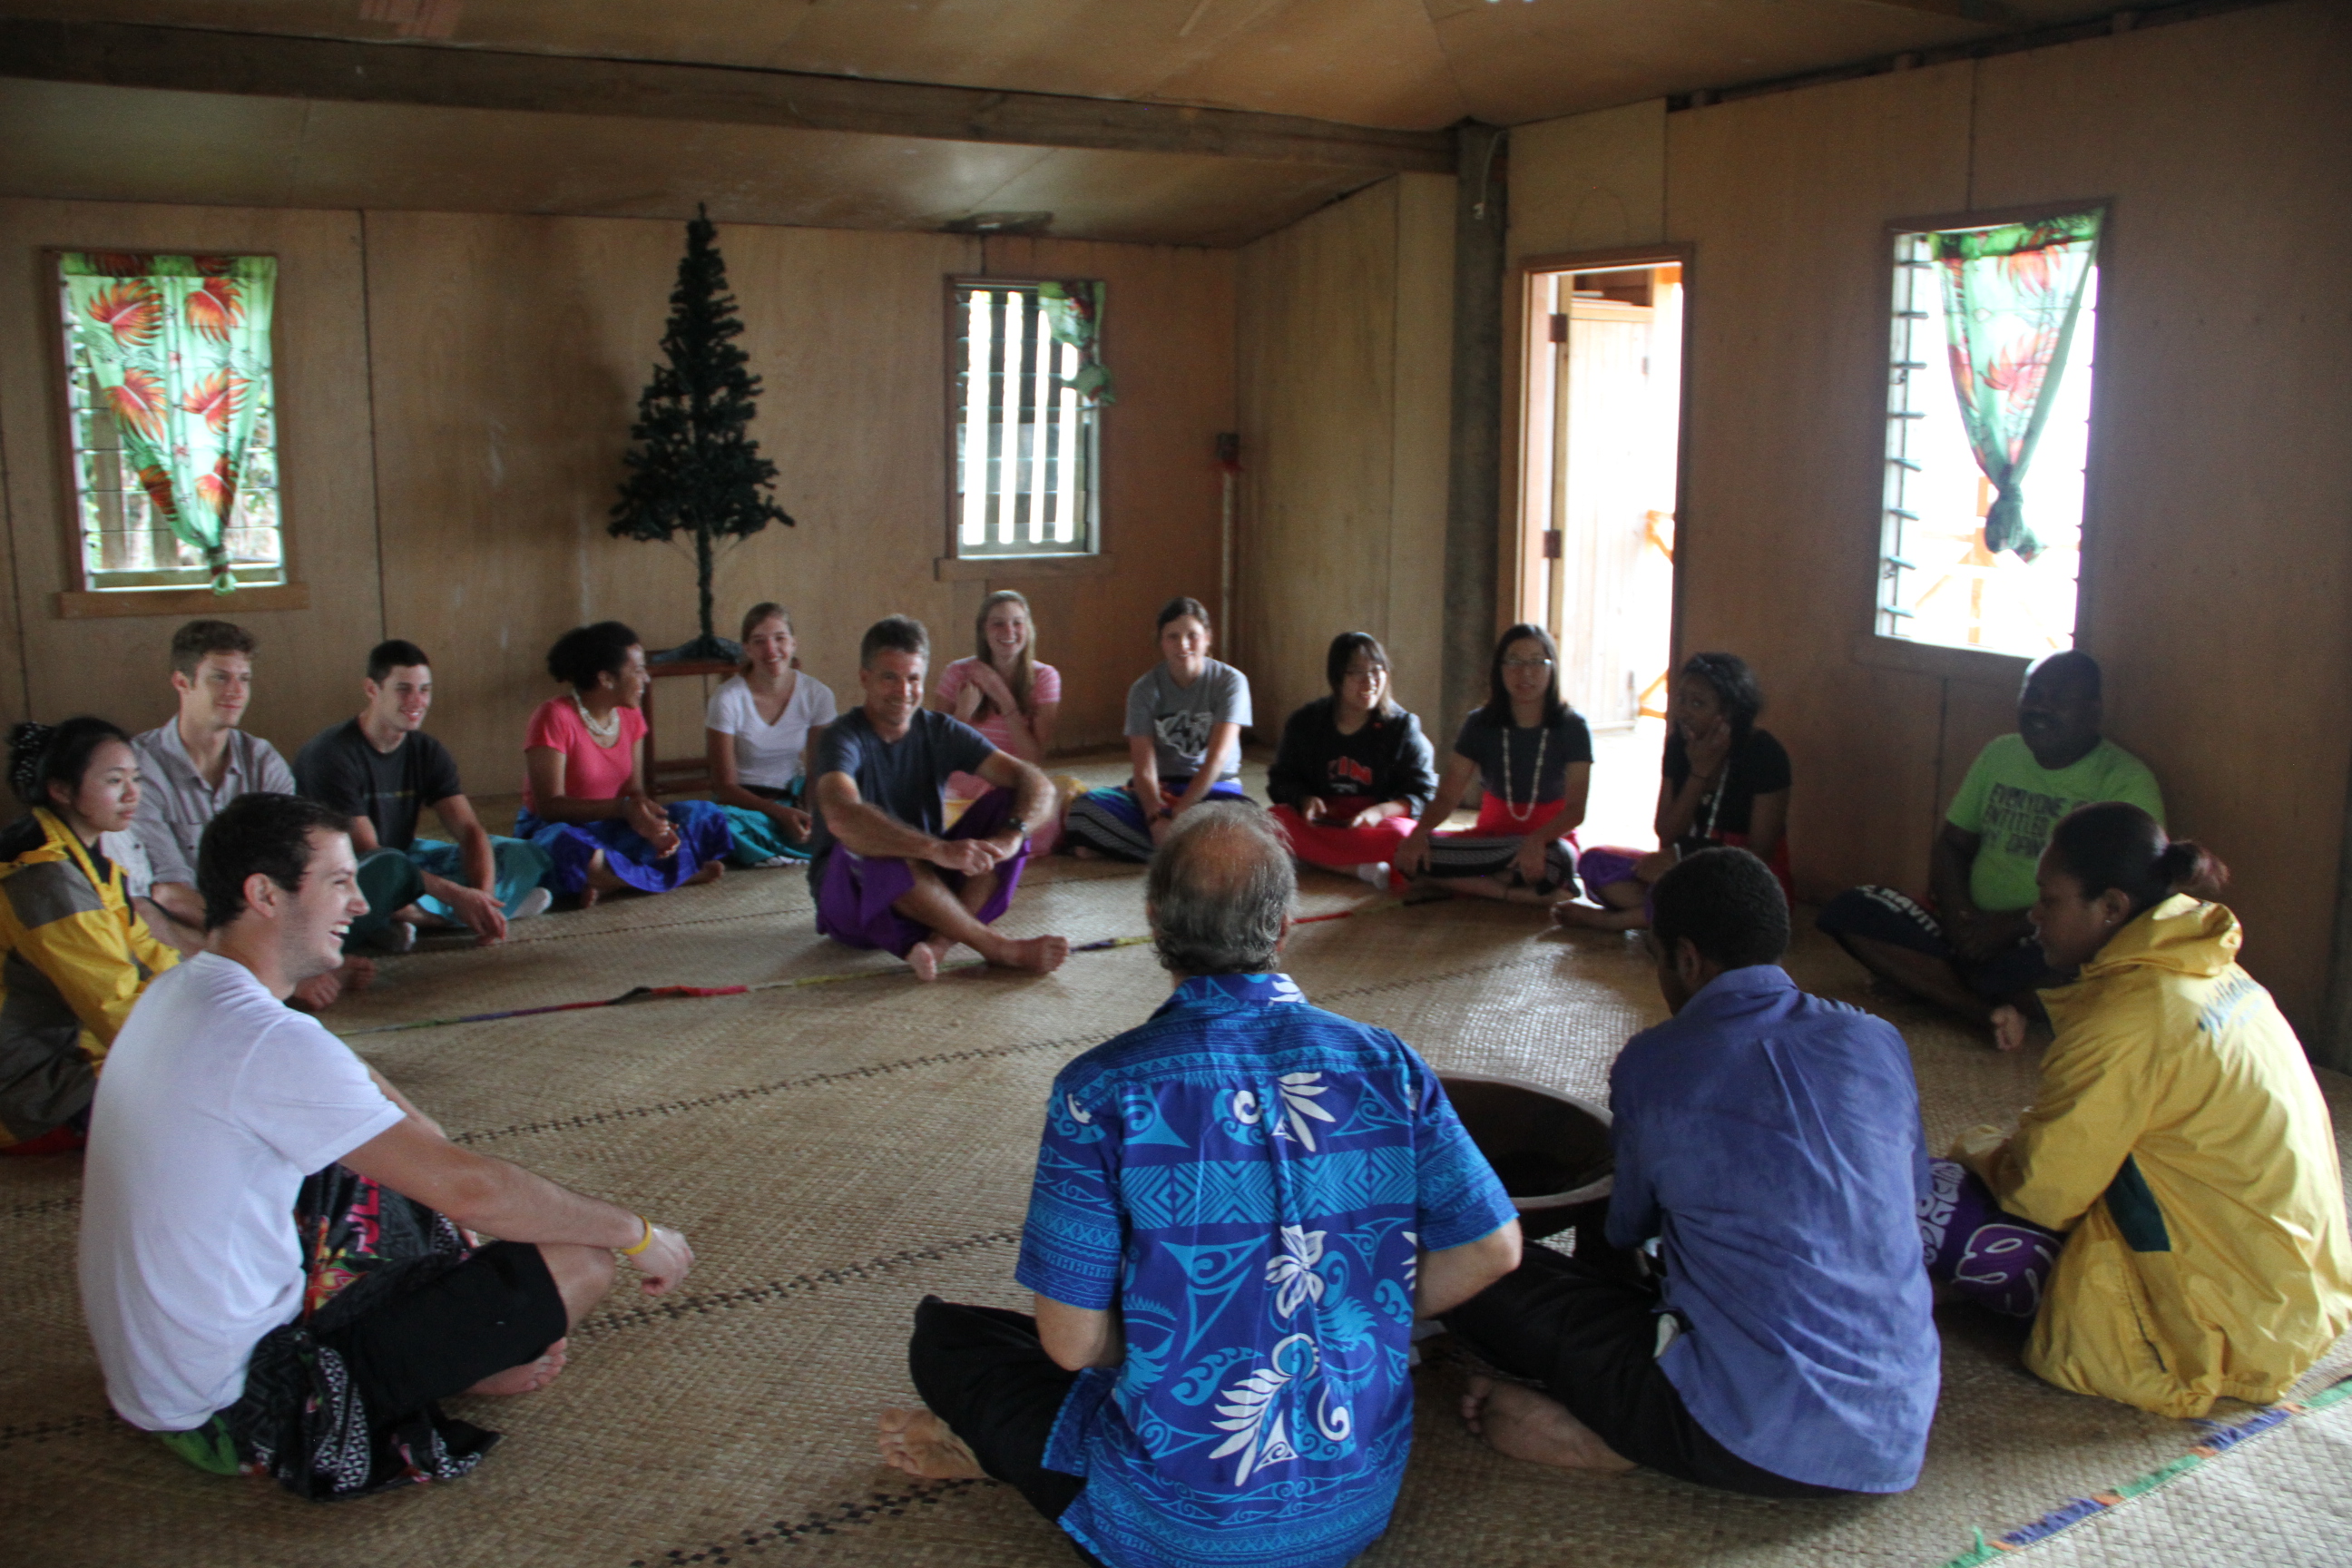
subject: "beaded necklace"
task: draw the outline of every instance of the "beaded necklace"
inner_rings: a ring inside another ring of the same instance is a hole
[[[609,747],[616,741],[620,733],[621,722],[618,707],[600,724],[594,718],[576,694],[572,698],[591,739],[603,746]]]
[[[1539,803],[1541,775],[1549,742],[1549,725],[1540,727],[1538,749],[1530,782],[1530,796],[1523,807],[1517,803],[1513,793],[1513,772],[1511,764],[1511,736],[1517,726],[1506,724],[1503,738],[1504,789],[1507,814],[1514,824],[1523,824],[1529,820]]]

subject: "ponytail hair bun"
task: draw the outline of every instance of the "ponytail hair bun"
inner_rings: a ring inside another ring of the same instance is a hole
[[[2080,807],[2062,820],[2053,830],[2049,847],[2059,867],[2076,879],[2085,900],[2095,898],[2113,889],[2125,891],[2136,914],[2177,892],[2209,900],[2218,895],[2229,879],[2227,867],[2194,840],[2169,840],[2155,819],[2140,807],[2121,802],[2103,802]]]

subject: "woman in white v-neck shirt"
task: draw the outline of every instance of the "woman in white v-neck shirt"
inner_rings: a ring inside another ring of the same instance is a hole
[[[838,716],[834,692],[793,665],[796,646],[789,616],[781,605],[763,601],[745,614],[741,634],[746,654],[743,672],[725,682],[710,699],[706,712],[707,745],[716,799],[725,806],[736,839],[731,857],[742,865],[768,865],[782,859],[806,859],[811,819],[803,808],[803,759],[814,731]]]

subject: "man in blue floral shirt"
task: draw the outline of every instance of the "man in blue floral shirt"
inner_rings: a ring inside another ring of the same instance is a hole
[[[1412,1396],[1408,1344],[1412,1321],[1458,1305],[1517,1266],[1521,1247],[1512,1204],[1450,1109],[1434,1073],[1397,1037],[1315,1008],[1275,965],[1296,887],[1288,847],[1259,811],[1237,807],[1186,814],[1154,857],[1146,894],[1161,963],[1180,978],[1173,996],[1146,1023],[1066,1066],[1054,1086],[1016,1278],[1035,1293],[1036,1317],[926,1299],[919,1309],[909,1363],[927,1410],[885,1412],[880,1444],[889,1463],[926,1477],[991,1475],[1017,1488],[1092,1558],[1113,1568],[1175,1565],[1337,1568],[1385,1530],[1408,1454]]]

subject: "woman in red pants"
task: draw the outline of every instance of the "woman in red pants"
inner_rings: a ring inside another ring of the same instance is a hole
[[[1289,716],[1269,775],[1268,791],[1276,804],[1273,812],[1300,862],[1360,876],[1376,887],[1389,887],[1395,853],[1435,791],[1433,749],[1415,717],[1396,705],[1391,696],[1389,660],[1380,642],[1366,632],[1347,632],[1333,639],[1326,663],[1332,696],[1309,702]]]

